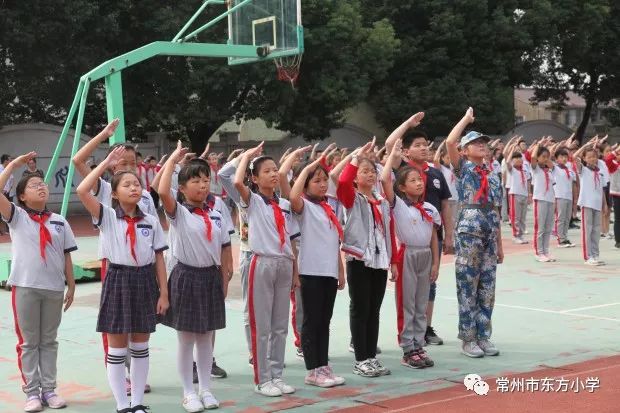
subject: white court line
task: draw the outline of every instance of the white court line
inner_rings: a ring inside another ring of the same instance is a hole
[[[475,396],[478,394],[475,393],[469,393],[467,394],[433,401],[409,406],[403,408],[395,409],[390,409],[386,412],[392,413],[396,413],[409,411],[413,411],[414,408],[420,408],[426,406],[447,402],[458,400]],[[574,376],[590,374],[591,373],[610,369],[620,367],[620,364],[614,364],[616,365],[607,366],[568,374],[556,375],[546,378],[554,378],[558,377],[558,376],[562,378]],[[517,373],[520,375],[525,373]],[[530,373],[537,373],[534,371]]]
[[[563,313],[566,313],[578,311],[607,307],[611,306],[620,305],[620,302],[616,302],[614,303],[604,304],[592,306],[578,308],[560,311]]]
[[[561,315],[574,317],[607,321],[620,322],[620,319],[615,318],[592,316],[593,315],[581,314],[569,313],[565,311],[574,311],[572,310],[567,310],[561,311],[542,309],[522,306],[514,305],[501,304],[495,303],[494,306],[497,307],[503,307],[508,308],[525,310],[545,313]],[[449,300],[456,301],[457,297],[437,296],[440,298]],[[579,310],[578,308],[573,310]]]

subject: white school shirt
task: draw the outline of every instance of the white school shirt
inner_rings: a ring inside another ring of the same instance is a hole
[[[155,263],[155,253],[168,249],[163,230],[158,218],[142,212],[138,206],[135,214],[143,219],[135,224],[136,239],[135,250],[137,261],[132,257],[129,237],[125,236],[129,224],[124,220],[125,212],[119,207],[113,208],[100,204],[100,214],[98,222],[93,216],[93,221],[100,231],[100,238],[108,259],[112,264],[139,267]]]
[[[98,183],[99,181],[98,187],[93,194],[99,202],[108,207],[112,207],[112,191],[111,184],[103,179],[99,178]],[[138,206],[142,212],[158,217],[154,202],[149,192],[143,189],[142,192],[140,201],[138,202]],[[109,258],[107,252],[104,247],[101,238],[99,238],[98,245],[98,258],[103,259]]]
[[[209,194],[206,201],[208,206],[221,214],[221,219],[220,223],[229,235],[229,240],[234,231],[234,225],[229,210],[222,199],[211,194]],[[167,235],[167,240],[169,248],[165,253],[166,265],[166,269],[169,275],[176,265],[178,261],[175,254],[175,244],[173,241],[176,236],[176,228],[172,224],[169,228]],[[177,190],[171,188],[171,193],[174,199],[177,199]],[[186,262],[187,266],[192,264]]]
[[[507,189],[510,189],[511,184],[510,181],[510,172],[507,167],[506,159],[503,159],[501,163],[501,172],[506,174],[505,182],[503,179],[502,182],[503,186]]]
[[[303,198],[304,206],[301,214],[294,214],[300,228],[298,263],[299,273],[304,275],[323,276],[338,278],[339,270],[340,251],[339,247],[340,243],[339,236],[337,229],[330,221],[327,214],[321,205],[315,202]]]
[[[554,189],[555,182],[553,176],[554,167],[547,171],[548,177],[548,184],[545,175],[544,167],[538,166],[532,170],[533,199],[543,201],[550,202],[554,202],[555,198],[555,194]]]
[[[604,160],[599,159],[598,162],[598,167],[603,177],[603,181],[605,187],[606,186],[610,183],[610,173],[608,168],[607,165]]]
[[[29,214],[37,211],[27,210],[12,203],[10,217],[4,217],[10,229],[12,257],[10,275],[7,283],[12,286],[35,288],[56,291],[65,291],[65,254],[77,250],[75,239],[71,228],[65,218],[52,212],[44,224],[50,233],[52,242],[45,245],[45,262],[40,254],[39,223],[30,218]]]
[[[453,171],[453,166],[447,167],[441,163],[440,169],[448,185],[449,191],[450,189],[451,196],[448,200],[458,200],[458,194],[456,186],[456,177]]]
[[[579,192],[578,205],[581,207],[587,207],[598,211],[602,210],[604,179],[603,175],[600,170],[595,172],[583,164],[581,169],[581,173],[579,174],[581,183]],[[596,178],[598,174],[598,180]]]
[[[2,189],[5,194],[6,192],[10,196],[14,195],[13,187],[14,181],[14,176],[15,175],[11,174],[8,179],[6,184],[4,188]],[[0,165],[0,172],[1,174],[4,170],[6,168],[2,165]]]
[[[289,201],[282,198],[274,198],[282,210],[285,220],[285,234],[284,245],[280,247],[280,240],[274,217],[274,211],[268,200],[261,194],[251,192],[247,206],[242,198],[240,204],[242,209],[246,211],[248,222],[248,239],[250,250],[255,254],[259,256],[276,257],[286,257],[292,260],[294,257],[291,245],[291,241],[300,236],[298,225],[292,216]]]
[[[555,167],[552,171],[553,178],[555,183],[554,187],[555,197],[561,199],[573,200],[573,191],[572,193],[573,184],[576,180],[576,176],[573,170],[566,165],[562,167],[555,163]]]
[[[522,167],[524,178],[522,179],[521,172],[514,167],[508,171],[508,179],[510,182],[510,187],[509,194],[514,195],[528,196],[529,192],[528,191],[529,179],[531,179],[529,174],[525,167]]]
[[[400,242],[408,246],[417,247],[430,247],[434,225],[441,226],[441,216],[435,207],[431,204],[427,202],[423,202],[423,208],[432,218],[432,222],[426,221],[419,210],[406,202],[398,196],[395,196],[395,202],[393,208],[396,234]]]
[[[177,202],[174,216],[166,215],[171,225],[175,229],[170,238],[170,243],[175,261],[191,266],[203,268],[221,264],[221,248],[231,246],[230,235],[224,226],[224,219],[218,211],[210,208],[205,204],[203,210],[208,211],[211,224],[211,241],[207,240],[206,231],[207,226],[202,216],[193,213],[194,207]]]

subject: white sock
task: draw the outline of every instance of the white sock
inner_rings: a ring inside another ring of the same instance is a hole
[[[205,334],[196,334],[196,360],[200,393],[204,390],[209,391],[212,366],[213,362],[213,331],[210,331]]]
[[[106,359],[107,367],[107,375],[109,384],[117,404],[117,409],[120,410],[130,407],[129,399],[126,393],[125,382],[125,360],[127,353],[127,348],[115,348],[109,347]]]
[[[129,345],[131,357],[131,369],[130,373],[131,383],[131,402],[132,406],[142,405],[143,403],[144,390],[146,385],[149,368],[149,357],[148,342],[143,342],[139,343],[135,342],[130,342]]]
[[[193,383],[193,352],[196,334],[188,332],[178,331],[177,334],[178,341],[177,364],[178,371],[183,385],[184,397],[187,397],[190,393],[195,393],[195,389]]]

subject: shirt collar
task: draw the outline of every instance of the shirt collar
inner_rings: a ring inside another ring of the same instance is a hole
[[[35,214],[33,215],[41,215],[39,216],[46,215],[51,215],[51,212],[45,207],[42,211],[30,208],[24,205],[23,208],[29,215]]]
[[[115,208],[116,216],[119,219],[125,218],[123,217],[128,216],[125,212],[120,206],[121,205],[117,205]],[[136,207],[136,217],[144,218],[146,216],[145,215],[141,210],[137,204]]]
[[[263,194],[258,191],[256,193],[262,198],[266,205],[270,205],[270,203],[272,200],[279,204],[279,199],[275,192],[273,198],[270,199]]]

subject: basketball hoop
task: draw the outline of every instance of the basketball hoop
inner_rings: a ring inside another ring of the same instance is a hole
[[[277,69],[277,74],[278,80],[285,82],[289,82],[294,90],[299,76],[300,67],[302,60],[302,54],[296,54],[298,55],[286,56],[273,59]]]

